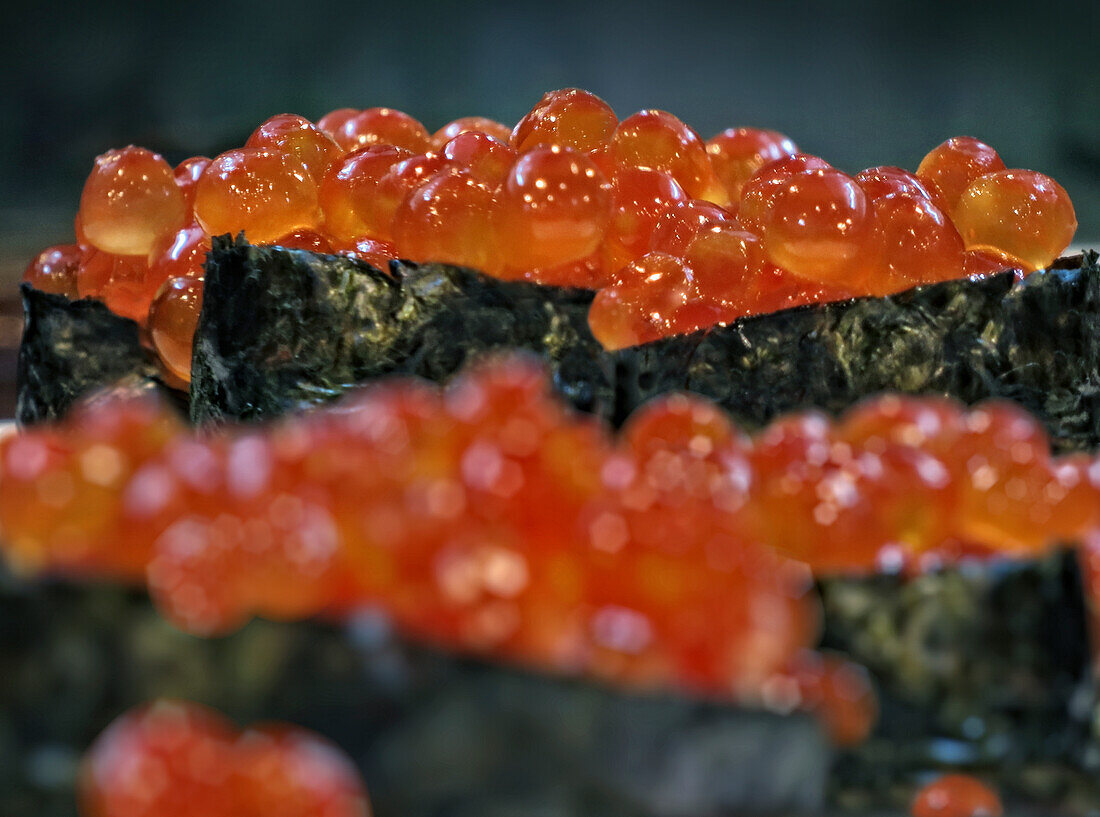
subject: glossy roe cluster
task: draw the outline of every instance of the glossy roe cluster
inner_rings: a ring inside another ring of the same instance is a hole
[[[79,784],[80,817],[370,817],[366,793],[355,766],[343,752],[313,732],[283,724],[263,724],[243,731],[212,709],[185,701],[163,700],[129,711],[115,720],[96,740],[83,761]]]
[[[634,684],[678,687],[712,694],[759,696],[779,682],[806,693],[814,675],[798,672],[817,637],[817,610],[808,589],[809,574],[931,568],[961,556],[1034,555],[1059,542],[1086,541],[1100,528],[1100,466],[1087,455],[1053,457],[1039,423],[1011,404],[990,403],[969,410],[945,399],[881,397],[853,408],[836,422],[814,411],[787,416],[746,438],[714,404],[685,394],[662,397],[635,412],[619,434],[564,408],[548,391],[543,370],[527,358],[508,358],[468,371],[444,389],[401,378],[373,385],[335,405],[272,425],[195,434],[161,406],[143,401],[89,403],[58,425],[35,427],[0,444],[0,522],[9,560],[26,571],[129,577],[144,581],[163,612],[179,625],[197,633],[224,633],[256,614],[278,619],[341,614],[365,604],[380,606],[408,634],[461,650]]]
[[[950,139],[927,154],[914,174],[896,167],[874,167],[851,177],[774,131],[732,127],[707,141],[667,111],[642,110],[621,121],[607,103],[585,90],[566,89],[549,93],[512,128],[479,116],[455,120],[431,135],[419,121],[393,108],[337,109],[314,123],[297,115],[279,114],[261,124],[243,146],[211,159],[196,156],[173,168],[157,154],[132,146],[100,155],[86,183],[76,223],[77,244],[49,249],[30,264],[25,279],[45,290],[101,299],[113,310],[152,328],[151,340],[168,374],[183,386],[190,378],[190,341],[202,300],[202,263],[213,235],[243,231],[250,242],[353,255],[385,270],[388,258],[445,262],[477,268],[493,276],[600,290],[589,319],[594,335],[608,348],[619,348],[804,303],[894,292],[919,284],[1013,268],[1025,272],[1046,266],[1068,246],[1077,225],[1071,202],[1057,182],[1034,171],[1007,169],[994,149],[969,136]]]

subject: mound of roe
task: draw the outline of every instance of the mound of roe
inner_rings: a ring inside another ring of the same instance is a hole
[[[212,158],[193,157],[172,168],[160,155],[136,146],[112,150],[98,157],[84,187],[76,222],[76,244],[48,248],[29,265],[24,279],[45,291],[102,299],[113,311],[142,323],[170,381],[183,388],[189,380],[191,339],[202,302],[203,263],[212,235],[244,233],[249,242],[355,256],[383,270],[391,258],[465,265],[497,277],[600,290],[589,313],[592,332],[610,350],[800,304],[901,291],[914,285],[1011,269],[1026,273],[1053,262],[1072,240],[1077,224],[1070,198],[1057,182],[1035,171],[1008,169],[993,148],[971,137],[955,137],[932,149],[913,174],[898,167],[873,167],[851,176],[818,157],[801,153],[791,139],[774,131],[743,127],[728,129],[706,141],[670,112],[644,109],[620,121],[607,102],[584,90],[566,89],[548,93],[512,128],[476,115],[449,122],[433,134],[410,115],[389,108],[337,109],[314,121],[284,113],[262,122],[243,146]]]
[[[821,711],[833,736],[845,743],[864,737],[874,719],[874,700],[864,674],[844,661],[811,652],[820,635],[813,575],[862,574],[884,567],[921,571],[963,558],[1029,557],[1072,541],[1089,557],[1100,539],[1100,461],[1084,454],[1053,456],[1040,423],[1011,404],[990,402],[971,409],[941,398],[876,397],[833,420],[812,410],[779,419],[749,438],[717,406],[684,393],[660,397],[632,414],[620,434],[565,407],[551,392],[542,368],[526,356],[484,362],[444,388],[401,377],[377,383],[335,404],[272,424],[196,432],[155,400],[92,401],[56,424],[36,426],[0,442],[0,524],[7,560],[22,572],[142,581],[163,613],[183,629],[206,635],[227,632],[256,615],[283,620],[346,614],[367,604],[386,612],[404,634],[450,648],[551,671],[767,704],[780,701]],[[1100,575],[1085,557],[1086,574],[1095,595]]]

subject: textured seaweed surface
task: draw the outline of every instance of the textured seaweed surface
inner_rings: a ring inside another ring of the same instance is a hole
[[[910,579],[887,575],[858,579],[834,579],[819,583],[825,618],[824,647],[838,650],[870,669],[879,689],[882,715],[872,738],[843,757],[830,780],[834,801],[851,808],[901,798],[915,771],[962,768],[993,778],[1010,799],[1022,796],[1051,810],[1056,803],[1076,814],[1100,803],[1100,739],[1096,688],[1090,677],[1086,617],[1075,555],[1066,551],[1035,562],[1008,562],[946,570]]]
[[[759,425],[788,410],[810,406],[836,412],[867,395],[886,390],[915,394],[946,394],[970,403],[991,397],[1010,398],[1046,422],[1059,449],[1086,449],[1100,446],[1100,270],[1095,252],[1069,261],[1076,268],[1036,273],[1015,286],[1009,274],[923,286],[884,299],[869,298],[798,309],[752,319],[684,342],[697,342],[688,362],[685,387],[718,400],[751,425]],[[653,349],[654,367],[660,367],[660,349]]]
[[[580,408],[605,414],[614,409],[610,373],[601,368],[609,362],[587,328],[586,315],[591,293],[516,282],[502,282],[465,269],[436,265],[395,265],[393,277],[350,259],[275,248],[262,248],[216,239],[207,267],[203,312],[195,342],[192,376],[192,417],[197,420],[266,417],[334,397],[365,379],[397,371],[444,381],[469,359],[486,351],[504,347],[523,348],[539,353],[549,361],[557,388]]]
[[[949,394],[970,403],[989,397],[1006,397],[1024,406],[1045,421],[1059,449],[1089,449],[1100,445],[1100,271],[1095,252],[1064,261],[1074,268],[1039,272],[1015,287],[1009,274],[923,286],[888,298],[866,298],[794,309],[614,353],[604,351],[588,330],[586,315],[591,293],[496,280],[472,271],[440,265],[395,265],[393,278],[352,260],[250,245],[217,240],[208,267],[204,309],[196,340],[191,398],[193,419],[261,418],[334,397],[362,380],[393,372],[410,373],[445,382],[467,359],[493,349],[515,347],[531,350],[548,360],[557,389],[576,406],[618,423],[644,399],[671,389],[687,389],[717,400],[747,427],[756,427],[789,410],[813,407],[835,412],[872,393],[889,389],[914,394]]]
[[[24,283],[21,288],[24,303],[25,325],[18,358],[16,419],[21,423],[28,424],[62,416],[77,399],[103,388],[137,389],[151,387],[156,372],[141,347],[137,323],[114,314],[101,302],[89,299],[71,301],[63,296],[41,292]]]

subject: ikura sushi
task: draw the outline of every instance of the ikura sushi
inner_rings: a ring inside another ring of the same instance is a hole
[[[785,411],[814,407],[835,413],[878,391],[949,395],[970,403],[993,396],[1013,399],[1043,420],[1057,448],[1082,450],[1097,446],[1094,397],[1088,386],[1100,361],[1093,333],[1100,273],[1092,252],[1062,260],[1057,267],[1016,282],[1011,273],[926,285],[892,296],[808,305],[618,351],[605,350],[586,327],[592,292],[498,279],[452,265],[395,263],[388,274],[354,259],[216,239],[207,264],[203,313],[196,332],[189,391],[167,390],[198,422],[269,417],[330,400],[358,384],[386,374],[407,373],[443,383],[483,353],[519,348],[538,354],[550,368],[555,389],[574,406],[618,425],[647,398],[672,390],[690,390],[716,400],[742,424],[755,429]],[[73,301],[25,286],[26,327],[20,352],[18,420],[27,423],[62,415],[82,394],[121,382],[136,390],[164,384],[166,376],[146,353],[140,328],[92,299]]]
[[[475,116],[448,124],[433,136],[412,116],[387,108],[335,111],[316,122],[284,113],[262,122],[243,146],[210,159],[194,156],[173,169],[160,155],[133,145],[99,155],[84,187],[76,220],[76,243],[43,251],[26,270],[25,280],[40,290],[101,300],[114,312],[145,326],[165,374],[181,386],[191,378],[190,340],[202,305],[203,264],[214,236],[242,234],[252,243],[347,255],[383,268],[392,257],[479,269],[494,278],[598,290],[587,312],[590,331],[605,349],[616,350],[802,304],[895,293],[918,285],[1015,268],[1020,274],[1049,266],[1068,247],[1077,226],[1072,203],[1059,183],[1036,171],[1008,169],[993,148],[971,137],[955,137],[930,151],[914,174],[896,167],[874,167],[851,177],[819,157],[803,154],[784,134],[753,128],[730,128],[705,142],[690,126],[665,111],[642,110],[620,121],[606,102],[580,88],[548,92],[513,128]]]

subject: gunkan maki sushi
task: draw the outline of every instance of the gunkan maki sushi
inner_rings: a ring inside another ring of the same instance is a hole
[[[210,160],[194,156],[173,169],[158,155],[134,145],[101,155],[86,182],[76,220],[77,244],[45,251],[29,266],[25,279],[35,289],[102,301],[115,314],[137,321],[165,382],[185,391],[192,376],[192,342],[204,298],[205,258],[219,271],[228,246],[213,247],[215,237],[243,233],[251,245],[343,255],[385,271],[395,259],[479,270],[486,277],[482,306],[525,292],[497,282],[542,284],[510,315],[501,308],[485,326],[463,302],[464,335],[488,334],[524,347],[524,333],[558,320],[543,344],[579,348],[579,358],[728,326],[744,318],[804,305],[899,293],[923,284],[979,278],[1013,268],[1019,275],[1050,267],[1069,245],[1077,225],[1072,203],[1057,182],[1035,171],[1009,170],[993,148],[970,137],[956,137],[931,150],[914,174],[895,167],[870,168],[852,177],[799,150],[783,134],[750,128],[730,129],[705,142],[688,126],[667,112],[644,110],[620,122],[606,102],[578,88],[548,93],[512,130],[479,117],[456,120],[432,135],[415,119],[394,109],[339,110],[313,124],[300,116],[278,115],[261,124],[243,146]],[[321,390],[330,377],[373,374],[349,333],[378,345],[372,328],[419,321],[420,312],[383,314],[404,296],[381,279],[349,274],[349,291],[329,333],[298,331],[296,352],[334,358],[336,369],[316,377]],[[295,305],[324,295],[317,289],[282,292],[289,320]],[[577,401],[606,402],[596,381]],[[234,301],[234,332],[249,320],[251,300],[243,315]],[[539,304],[571,303],[567,320],[551,305],[540,315]],[[217,295],[241,299],[257,297],[253,289]],[[349,349],[333,349],[328,339],[338,334]],[[428,360],[424,366],[454,370],[454,365]],[[242,275],[225,269],[229,287]]]
[[[974,772],[1015,799],[1071,809],[1100,800],[1092,778],[1091,596],[1100,586],[1091,551],[1100,499],[1095,402],[1098,256],[1062,256],[1077,225],[1066,191],[1042,173],[1008,169],[989,145],[961,136],[932,149],[915,173],[883,166],[850,177],[772,131],[732,128],[705,142],[672,114],[646,110],[620,121],[605,102],[581,90],[550,92],[514,129],[473,116],[431,133],[401,111],[340,109],[319,120],[272,116],[238,149],[172,166],[134,146],[99,156],[82,195],[74,245],[48,249],[27,268],[18,414],[26,432],[0,445],[0,525],[10,562],[24,572],[145,584],[146,594],[12,583],[8,605],[49,604],[103,622],[112,634],[84,629],[84,648],[102,662],[138,667],[93,704],[49,734],[75,753],[136,697],[193,697],[247,722],[271,716],[311,726],[354,754],[381,812],[427,814],[559,804],[569,813],[673,814],[856,811],[905,803],[935,770]],[[204,688],[158,676],[132,632],[140,621],[183,651],[178,629],[227,640],[186,642],[202,666],[257,667],[247,652],[257,630],[285,669],[265,675],[259,701],[240,698],[244,676],[216,672]],[[95,745],[82,784],[89,814],[112,816],[129,795],[117,746],[158,746],[158,708],[128,715]],[[417,772],[464,717],[453,757],[472,741],[497,749],[432,787]],[[949,775],[916,797],[914,810],[935,802],[1000,804],[976,779]],[[212,713],[177,705],[169,722],[198,724],[195,741],[271,742],[263,727],[237,736]],[[26,718],[12,745],[34,752],[39,691],[23,690],[9,700]],[[55,625],[46,620],[21,661],[48,661]],[[236,783],[219,796],[254,805],[268,788]],[[386,682],[373,665],[381,651],[404,670]],[[404,637],[467,655],[449,659]],[[191,808],[167,787],[165,808]],[[537,756],[512,750],[534,735]]]

